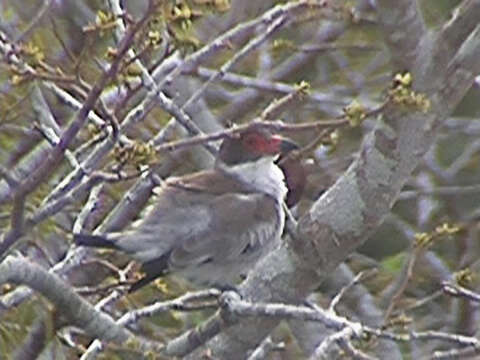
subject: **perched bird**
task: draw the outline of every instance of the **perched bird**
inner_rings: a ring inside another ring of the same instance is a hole
[[[130,287],[130,291],[134,291],[160,276],[173,272],[198,285],[224,287],[232,286],[235,277],[247,273],[257,261],[278,245],[284,226],[284,212],[283,205],[287,192],[284,174],[276,163],[277,157],[299,147],[291,141],[264,130],[250,129],[223,139],[214,168],[185,176],[167,179],[157,190],[155,202],[146,210],[146,214],[127,231],[100,235],[74,234],[74,241],[79,245],[120,249],[140,262],[145,276]]]

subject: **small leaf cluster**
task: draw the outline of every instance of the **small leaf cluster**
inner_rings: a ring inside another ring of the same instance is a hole
[[[136,142],[132,144],[127,146],[117,146],[113,153],[116,161],[121,164],[129,164],[133,165],[138,168],[144,165],[148,165],[154,161],[156,153],[155,148],[151,145],[146,143]]]
[[[455,234],[461,231],[461,227],[457,225],[452,225],[447,223],[443,223],[442,225],[436,227],[432,232],[428,232],[416,233],[414,237],[415,237],[415,246],[422,248],[427,248],[431,246],[435,240],[441,237]]]
[[[367,116],[367,111],[366,107],[365,107],[356,100],[353,100],[352,102],[343,109],[345,117],[348,120],[351,127],[357,127],[361,125],[363,121]]]
[[[454,276],[456,283],[461,286],[465,287],[473,283],[474,279],[474,274],[471,269],[467,268],[465,268],[455,273]]]
[[[431,105],[430,101],[425,94],[420,93],[412,90],[413,79],[411,73],[408,72],[404,73],[397,73],[394,78],[393,85],[392,89],[389,92],[389,97],[394,103],[405,106],[409,107],[413,107],[425,113],[430,109]]]
[[[85,33],[94,32],[98,32],[101,37],[105,35],[105,34],[113,29],[117,26],[117,19],[114,14],[110,12],[106,12],[99,10],[96,15],[95,23],[90,23],[82,28]]]

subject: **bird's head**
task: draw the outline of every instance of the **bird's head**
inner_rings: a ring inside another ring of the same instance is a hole
[[[219,160],[229,166],[256,161],[263,157],[268,156],[283,155],[293,150],[298,149],[298,146],[292,141],[281,136],[272,134],[268,131],[264,129],[250,129],[233,135],[223,140],[219,153]]]
[[[249,129],[224,139],[220,148],[218,159],[220,164],[224,164],[230,167],[242,166],[241,173],[246,176],[246,171],[244,166],[269,157],[274,161],[283,173],[282,180],[287,185],[288,193],[286,200],[288,207],[294,206],[299,200],[303,192],[306,181],[306,176],[302,165],[299,159],[289,157],[288,155],[291,151],[300,148],[293,141],[278,135],[275,135],[264,129]],[[252,175],[255,178],[261,171]],[[271,178],[265,182],[271,182]],[[255,171],[259,171],[257,167]]]

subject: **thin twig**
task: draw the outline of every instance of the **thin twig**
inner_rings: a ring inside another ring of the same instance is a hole
[[[262,360],[267,358],[269,354],[275,351],[281,351],[285,349],[285,343],[283,342],[278,343],[274,342],[270,336],[267,336],[262,342],[252,353],[248,358],[247,360]]]
[[[44,1],[40,9],[36,12],[34,17],[23,31],[23,32],[18,35],[13,42],[18,43],[22,41],[33,29],[40,21],[43,17],[50,7],[52,0],[44,0]]]
[[[398,302],[402,296],[413,274],[413,269],[420,253],[425,249],[419,246],[413,246],[407,261],[404,266],[402,270],[402,275],[398,284],[397,285],[396,290],[390,301],[386,311],[384,315],[384,322],[387,322],[395,307]]]
[[[334,311],[336,307],[347,291],[351,289],[354,286],[358,284],[367,273],[366,271],[362,271],[357,274],[347,285],[343,287],[331,301],[329,307],[329,311]],[[376,272],[376,269],[372,269],[374,270],[370,273]]]
[[[280,29],[286,22],[287,17],[284,14],[274,21],[268,27],[265,32],[251,40],[238,52],[228,61],[220,68],[220,70],[211,75],[209,79],[191,96],[183,106],[183,108],[188,109],[189,106],[198,100],[205,91],[208,86],[215,81],[219,79],[236,64],[242,59],[249,53],[257,48],[267,40],[272,34]]]
[[[184,147],[188,147],[222,139],[244,131],[250,129],[267,129],[276,132],[290,132],[307,131],[320,128],[342,127],[348,125],[348,120],[340,119],[328,120],[308,123],[288,124],[281,121],[264,122],[255,120],[247,124],[241,125],[214,133],[192,137],[159,145],[156,147],[156,151],[160,152],[165,151],[174,151]]]
[[[16,179],[14,177],[9,170],[2,165],[0,165],[0,178],[3,177],[11,189],[15,189],[19,184],[19,181]]]
[[[469,300],[479,303],[480,301],[480,294],[477,293],[463,287],[457,284],[450,282],[443,282],[442,284],[442,288],[444,292],[452,296],[459,297],[463,297]]]

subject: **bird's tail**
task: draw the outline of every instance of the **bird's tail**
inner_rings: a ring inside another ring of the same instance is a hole
[[[73,240],[75,244],[90,247],[114,248],[116,248],[115,243],[114,241],[110,240],[105,236],[98,235],[80,234],[74,234]]]

